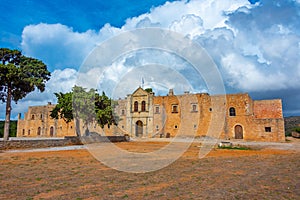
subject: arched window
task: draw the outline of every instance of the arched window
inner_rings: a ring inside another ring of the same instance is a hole
[[[54,129],[51,125],[50,130],[50,136],[52,137],[54,134]]]
[[[172,113],[178,113],[178,105],[172,105]]]
[[[138,102],[136,100],[134,103],[134,112],[138,112]]]
[[[34,120],[35,116],[33,115],[31,115],[31,120]]]
[[[142,106],[141,111],[146,111],[146,102],[144,101],[142,101]]]
[[[231,107],[230,106],[229,112],[229,116],[236,116],[235,108]]]
[[[28,130],[28,135],[30,135],[30,130]]]
[[[37,134],[38,136],[41,135],[41,127],[38,127]]]

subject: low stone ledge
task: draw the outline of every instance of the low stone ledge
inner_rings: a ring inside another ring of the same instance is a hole
[[[68,138],[56,139],[37,139],[33,140],[27,139],[29,140],[19,139],[21,140],[16,139],[7,141],[0,141],[0,150],[19,149],[32,149],[39,148],[56,147],[65,146],[78,145],[82,145],[81,141],[76,137],[66,137]]]
[[[59,139],[44,138],[36,139],[20,139],[14,138],[13,140],[5,141],[0,141],[0,150],[21,149],[32,149],[41,148],[54,147],[69,146],[76,145],[80,145],[99,142],[126,142],[130,140],[129,136],[125,135],[126,136],[97,136],[99,137],[91,136],[87,136],[79,138],[80,137],[74,136],[67,136],[63,138]]]
[[[220,148],[225,147],[231,147],[234,145],[230,142],[225,141],[221,141],[218,145],[218,147],[222,147]]]
[[[292,132],[292,137],[296,138],[300,138],[300,133],[296,132]]]

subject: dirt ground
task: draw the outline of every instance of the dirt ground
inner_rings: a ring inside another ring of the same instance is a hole
[[[193,143],[184,155],[169,166],[157,171],[145,173],[129,173],[117,171],[105,166],[97,160],[85,149],[39,152],[0,152],[0,199],[72,199],[76,200],[83,199],[199,199],[300,199],[300,179],[299,175],[300,159],[299,151],[274,149],[246,150],[214,149],[204,158],[198,159],[199,144]],[[149,152],[163,147],[167,143],[159,142],[128,142],[116,144],[121,148],[136,152]]]

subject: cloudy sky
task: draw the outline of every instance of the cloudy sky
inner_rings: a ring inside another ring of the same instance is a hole
[[[33,0],[2,0],[0,10],[0,47],[6,47],[21,50],[24,55],[41,59],[48,67],[52,74],[44,93],[34,92],[13,106],[12,116],[15,120],[17,112],[24,113],[29,105],[45,105],[48,101],[55,102],[54,92],[67,92],[72,88],[81,72],[81,67],[93,50],[106,41],[112,39],[125,32],[134,30],[138,28],[157,27],[176,32],[202,46],[215,63],[222,77],[227,93],[248,92],[255,99],[282,98],[285,116],[300,115],[300,0],[201,0],[179,1],[151,0],[144,1],[114,0],[110,1],[92,0],[87,1],[75,0],[47,0],[43,1]],[[142,79],[146,85],[156,88],[156,93],[162,95],[165,89],[172,87],[179,93],[189,88],[193,92],[204,92],[208,89],[202,81],[197,82],[191,67],[181,58],[163,50],[142,50],[122,55],[107,67],[105,72],[95,68],[84,73],[94,80],[100,77],[99,89],[109,90],[112,84],[126,95],[136,88]],[[188,79],[187,87],[180,88],[180,84],[176,84],[180,78],[174,80],[174,76],[181,77],[183,82]],[[0,104],[0,119],[4,118],[5,104]],[[161,83],[156,80],[161,79],[163,74],[165,82]],[[143,67],[134,69],[137,65]],[[122,96],[121,93],[115,96]]]

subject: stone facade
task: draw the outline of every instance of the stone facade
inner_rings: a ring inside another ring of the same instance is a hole
[[[115,113],[120,119],[118,126],[105,127],[103,131],[96,125],[92,125],[93,131],[108,135],[121,135],[128,134],[131,138],[140,137],[148,138],[155,137],[195,136],[199,137],[204,136],[226,139],[240,139],[256,141],[285,141],[284,123],[281,100],[277,99],[271,100],[254,100],[247,94],[210,95],[206,93],[193,94],[186,92],[181,95],[175,95],[172,89],[167,96],[156,96],[151,92],[147,92],[140,87],[124,99],[118,100],[118,104],[115,109]],[[55,136],[75,135],[75,131],[73,122],[67,124],[61,119],[57,120],[49,119],[49,112],[53,109],[53,105],[36,107],[30,107],[23,120],[19,119],[18,124],[18,136]],[[46,117],[44,121],[40,120],[41,114]],[[34,133],[39,133],[38,126],[41,130],[40,135]],[[51,126],[54,131],[51,135]],[[32,120],[33,115],[35,116]]]
[[[30,106],[27,113],[25,113],[23,120],[20,113],[18,117],[17,132],[17,137],[58,137],[71,136],[75,136],[75,127],[73,122],[67,123],[62,119],[52,119],[50,116],[51,112],[56,105],[49,103],[44,106]]]

